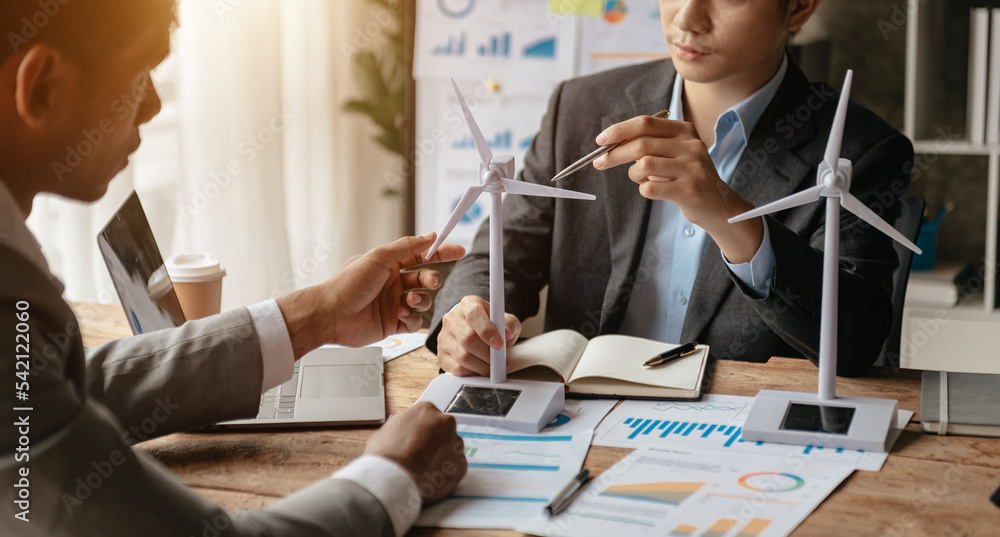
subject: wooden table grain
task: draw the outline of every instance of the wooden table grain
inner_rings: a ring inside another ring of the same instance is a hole
[[[838,380],[838,394],[895,398],[902,408],[916,412],[880,472],[855,471],[791,534],[797,537],[861,536],[884,537],[1000,536],[1000,510],[989,502],[989,496],[1000,484],[1000,439],[927,435],[919,430],[919,371],[881,369],[866,378]],[[331,473],[362,453],[366,441],[375,430],[374,426],[262,432],[204,432],[175,434],[138,444],[137,448],[154,456],[199,493],[231,510],[261,508]],[[773,358],[766,365],[718,360],[711,375],[710,393],[750,396],[764,388],[798,391],[816,391],[816,368],[804,360]],[[412,405],[438,371],[435,357],[424,348],[385,364],[386,391],[389,413],[397,413]],[[72,304],[80,321],[85,346],[93,346],[130,333],[120,307],[89,304]],[[591,446],[585,464],[595,472],[603,471],[629,453],[627,449]],[[506,536],[523,535],[513,531],[415,528],[407,535],[422,536]]]

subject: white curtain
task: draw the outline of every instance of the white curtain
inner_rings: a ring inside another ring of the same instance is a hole
[[[386,20],[366,2],[252,0],[224,9],[231,3],[182,0],[181,26],[173,40],[173,54],[153,77],[164,99],[164,112],[143,130],[144,146],[101,201],[90,206],[48,198],[37,201],[28,223],[40,241],[54,271],[65,281],[69,300],[112,302],[117,299],[96,249],[96,234],[132,188],[139,193],[164,257],[180,251],[208,251],[219,257],[228,273],[223,286],[223,310],[242,306],[327,279],[350,256],[399,237],[402,229],[402,207],[399,201],[380,197],[386,180],[400,169],[399,159],[371,141],[374,129],[367,118],[341,112],[342,102],[357,95],[345,49],[367,41],[358,34]]]

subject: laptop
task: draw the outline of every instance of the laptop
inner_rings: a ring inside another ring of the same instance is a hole
[[[311,352],[295,363],[293,376],[291,380],[262,394],[258,417],[217,423],[209,428],[259,428],[379,424],[385,421],[384,362],[381,349],[377,347],[350,348],[327,346]],[[133,333],[137,335],[180,326],[186,321],[138,196],[134,190],[98,235],[98,245]]]

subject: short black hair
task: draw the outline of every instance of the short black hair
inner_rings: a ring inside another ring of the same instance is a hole
[[[50,44],[61,52],[87,66],[100,65],[102,59],[112,52],[126,46],[128,42],[150,28],[162,27],[168,29],[177,24],[176,0],[0,0],[0,65],[24,49],[42,43]]]

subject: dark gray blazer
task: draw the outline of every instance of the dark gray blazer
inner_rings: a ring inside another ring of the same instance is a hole
[[[233,515],[189,489],[149,455],[130,448],[134,442],[228,419],[252,417],[258,409],[263,371],[255,327],[246,308],[187,323],[183,327],[119,340],[85,352],[75,316],[52,281],[42,271],[15,251],[0,242],[0,378],[4,379],[0,394],[0,535],[52,537],[93,535],[133,537],[208,535],[227,536],[395,536],[386,509],[372,494],[352,481],[327,478],[266,508]],[[15,399],[16,362],[14,355],[27,349],[31,358],[26,403]],[[29,467],[29,523],[14,518],[21,510],[15,503],[21,467]],[[27,461],[13,423],[26,415],[30,424]],[[18,301],[28,303],[28,321],[16,317]],[[22,321],[31,329],[18,341],[17,325]],[[12,410],[29,405],[32,411]],[[16,350],[15,342],[28,345]]]
[[[627,177],[627,165],[604,172],[587,167],[559,183],[564,187],[597,195],[595,202],[509,195],[504,203],[504,247],[507,311],[523,319],[537,314],[540,289],[549,285],[544,329],[573,328],[588,337],[617,331],[634,288],[653,272],[639,265],[652,204]],[[753,299],[727,269],[716,244],[709,239],[700,263],[682,330],[682,339],[710,344],[714,358],[765,361],[772,356],[803,356],[815,361],[818,354],[824,214],[825,203],[813,203],[767,217],[777,264],[768,298]],[[520,180],[544,184],[556,173],[595,148],[594,136],[613,123],[668,107],[676,71],[668,60],[614,70],[565,82],[557,88],[521,171]],[[810,83],[792,61],[778,91],[754,129],[731,184],[734,189],[758,206],[815,185],[817,166],[822,159],[839,94],[823,83]],[[838,375],[860,375],[875,361],[891,325],[890,281],[898,260],[889,239],[849,214],[841,211]],[[910,141],[861,105],[850,103],[841,157],[853,161],[852,193],[891,223],[899,212],[898,198],[906,191],[914,152]],[[443,314],[468,294],[488,297],[488,224],[483,223],[469,255],[459,262],[438,296],[429,345],[435,351]]]

